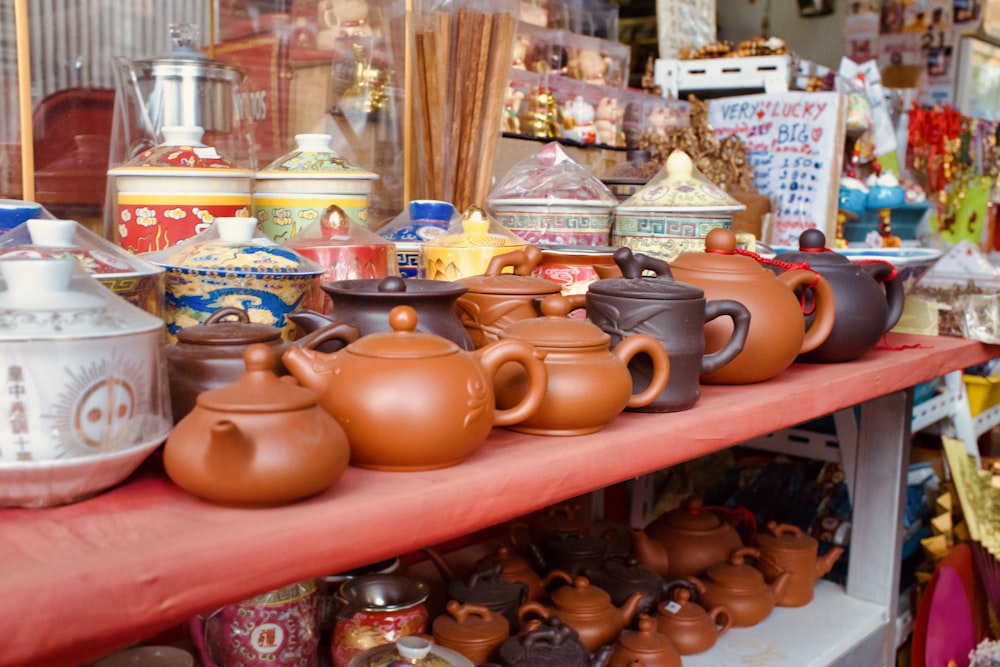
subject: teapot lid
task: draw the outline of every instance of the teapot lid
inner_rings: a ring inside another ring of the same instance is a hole
[[[542,250],[536,246],[530,245],[522,250],[517,250],[494,256],[491,260],[483,276],[469,276],[455,281],[467,286],[470,293],[512,295],[539,295],[556,293],[561,290],[561,285],[550,280],[530,275],[542,260]],[[504,273],[507,268],[513,269],[513,273]]]
[[[403,304],[412,303],[424,303],[461,296],[468,291],[468,287],[457,282],[414,278],[405,279],[399,276],[389,276],[379,279],[349,279],[326,282],[321,285],[322,289],[336,301],[338,297],[359,297]]]
[[[622,273],[622,277],[615,277],[596,280],[589,285],[588,290],[601,295],[641,299],[682,300],[704,298],[704,291],[698,287],[677,281],[673,278],[667,261],[640,253],[633,253],[629,247],[619,247],[614,254],[614,258]],[[645,275],[651,271],[655,276]]]
[[[638,618],[638,630],[625,630],[619,635],[618,642],[623,649],[641,654],[661,653],[666,652],[673,654],[677,653],[676,649],[668,637],[658,631],[656,620],[646,614],[640,614]]]
[[[219,175],[246,176],[250,174],[249,170],[238,167],[234,160],[218,151],[215,147],[206,145],[202,141],[204,129],[198,126],[162,126],[163,141],[141,152],[122,167],[115,168],[110,171],[120,175],[144,173],[148,170],[174,170],[182,174],[190,170],[196,170],[201,173],[210,172],[223,172]]]
[[[196,405],[206,409],[221,412],[235,412],[276,413],[309,408],[317,404],[317,395],[311,390],[298,384],[288,376],[280,380],[273,370],[277,359],[276,352],[272,346],[256,343],[245,348],[243,356],[246,368],[245,373],[233,383],[200,393],[196,398]]]
[[[848,267],[855,266],[849,258],[826,247],[826,238],[824,233],[818,229],[808,229],[801,233],[798,240],[799,252],[787,252],[779,255],[779,259],[785,262],[808,264],[811,268],[820,267]]]
[[[541,302],[542,317],[528,318],[512,322],[499,334],[505,338],[516,338],[540,347],[569,349],[591,347],[610,347],[611,337],[598,326],[587,320],[567,317],[573,306],[572,301],[560,293],[554,293],[544,297]]]
[[[450,640],[446,643],[458,643],[467,644],[475,642],[485,642],[508,637],[510,633],[510,622],[501,614],[492,612],[487,607],[476,604],[464,604],[456,600],[450,600],[446,606],[447,613],[437,616],[433,622],[432,631],[435,638],[445,638]]]
[[[176,332],[177,340],[182,343],[207,346],[220,345],[239,345],[244,346],[255,343],[268,343],[279,340],[281,336],[281,329],[267,324],[251,322],[246,310],[234,307],[223,307],[212,313],[207,320],[195,326],[185,327]]]
[[[725,524],[714,512],[703,509],[703,502],[701,498],[696,496],[690,496],[684,500],[681,506],[670,511],[663,515],[666,522],[675,527],[690,531],[710,531],[721,527]]]
[[[296,149],[279,157],[257,173],[256,178],[261,179],[314,178],[362,179],[367,180],[378,179],[377,175],[353,164],[333,150],[331,143],[333,136],[329,134],[313,133],[295,134]]]
[[[499,654],[503,663],[509,667],[537,667],[541,664],[548,665],[563,665],[573,667],[590,664],[590,653],[580,639],[577,631],[564,623],[555,615],[543,621],[534,618],[525,627],[521,634],[509,638],[500,645]]]
[[[741,589],[753,589],[767,587],[762,573],[746,561],[747,557],[759,558],[760,553],[757,549],[745,547],[737,549],[731,553],[727,561],[718,562],[708,567],[706,572],[709,579],[713,582],[729,588]]]
[[[546,547],[564,554],[581,557],[604,554],[607,550],[607,543],[599,538],[591,535],[574,531],[567,531],[561,530],[556,532],[547,540]]]
[[[600,611],[612,606],[611,595],[599,587],[591,584],[588,578],[582,575],[573,577],[571,585],[559,587],[551,593],[550,597],[556,608],[569,609],[583,613]]]
[[[471,602],[486,605],[503,605],[509,603],[521,604],[526,593],[526,586],[520,581],[506,581],[499,578],[503,566],[498,563],[484,569],[473,572],[465,579],[455,579],[449,582],[447,589],[450,596],[458,601],[467,603]]]
[[[392,332],[376,332],[365,335],[345,348],[348,352],[362,356],[378,358],[420,358],[437,357],[455,354],[462,350],[457,344],[439,335],[417,331],[418,314],[412,306],[400,305],[392,308],[388,316]]]
[[[736,249],[737,243],[736,236],[731,230],[723,228],[717,228],[710,231],[705,238],[705,252],[686,251],[682,253],[672,261],[671,267],[694,271],[707,271],[742,275],[765,274],[770,277],[775,276],[752,257],[741,254]]]
[[[793,524],[782,524],[772,521],[767,524],[767,531],[758,533],[756,537],[758,545],[769,550],[784,550],[796,552],[817,549],[818,543],[816,539]]]
[[[298,250],[311,250],[315,248],[350,247],[395,246],[392,242],[366,229],[354,222],[340,206],[331,203],[320,215],[318,219],[311,222],[285,242],[285,246]]]
[[[632,212],[651,209],[668,209],[673,212],[690,213],[712,212],[719,213],[744,211],[746,206],[729,195],[720,187],[712,183],[700,172],[696,169],[690,156],[684,151],[674,150],[668,157],[661,171],[644,186],[619,205],[618,210],[628,210]]]

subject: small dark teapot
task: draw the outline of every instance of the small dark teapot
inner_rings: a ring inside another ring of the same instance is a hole
[[[463,604],[480,605],[505,618],[513,632],[520,628],[518,613],[520,606],[527,602],[529,588],[521,581],[505,581],[500,578],[502,567],[499,563],[485,569],[476,571],[463,578],[457,578],[450,581],[447,586],[448,597]]]
[[[543,543],[542,550],[546,570],[561,570],[573,575],[582,574],[586,571],[599,571],[603,568],[607,555],[608,545],[614,535],[614,531],[610,529],[598,537],[590,534],[573,531],[558,531]]]
[[[885,261],[853,262],[844,256],[825,247],[826,237],[818,228],[803,231],[799,238],[800,251],[780,254],[779,259],[784,262],[806,264],[828,281],[834,293],[835,311],[833,327],[827,339],[815,349],[799,355],[798,360],[805,362],[827,363],[849,361],[860,357],[873,347],[898,321],[902,313],[905,297],[902,283],[894,266]]]
[[[499,647],[500,660],[503,667],[606,667],[612,649],[611,645],[604,645],[593,653],[582,643],[577,632],[557,617],[553,617],[542,620],[535,619],[528,622],[523,633],[507,640]]]
[[[642,565],[633,558],[616,554],[607,556],[602,567],[597,570],[587,570],[583,572],[594,584],[607,592],[615,605],[622,605],[634,592],[640,592],[642,596],[638,610],[640,614],[654,614],[659,603],[663,599],[666,592],[664,579],[651,569]]]

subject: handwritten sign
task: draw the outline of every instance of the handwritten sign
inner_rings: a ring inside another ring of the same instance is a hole
[[[835,238],[839,177],[842,169],[845,134],[844,97],[839,93],[788,92],[781,94],[762,94],[722,98],[710,101],[709,122],[719,140],[735,134],[744,141],[755,188],[772,199],[771,221],[764,241],[777,246],[797,246],[798,235],[806,229],[818,228],[825,232],[829,246]]]

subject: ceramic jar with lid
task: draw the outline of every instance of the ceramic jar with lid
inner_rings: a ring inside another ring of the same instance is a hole
[[[203,129],[199,127],[167,126],[162,128],[163,143],[141,153],[124,165],[107,171],[116,191],[116,216],[118,243],[125,249],[136,253],[163,250],[206,230],[217,217],[249,216],[251,209],[251,189],[252,173],[213,148],[202,143]]]
[[[528,244],[498,223],[481,208],[473,206],[464,212],[459,222],[451,226],[445,234],[424,243],[421,248],[421,264],[424,276],[429,280],[454,281],[470,276],[483,275],[494,256],[517,250],[523,250]]]
[[[155,253],[145,253],[143,258],[166,269],[166,319],[169,339],[172,343],[180,329],[201,323],[222,307],[235,307],[246,311],[251,321],[276,326],[288,341],[295,337],[294,323],[286,317],[295,309],[314,307],[321,299],[320,278],[324,270],[320,265],[296,252],[263,236],[257,229],[253,217],[219,218],[208,230],[177,245]]]
[[[619,248],[614,255],[624,276],[598,280],[590,285],[586,297],[588,318],[612,337],[613,344],[631,334],[644,333],[655,337],[667,351],[671,369],[667,387],[648,405],[633,409],[654,412],[671,412],[691,408],[700,397],[700,377],[723,367],[734,359],[744,349],[751,322],[749,310],[739,302],[731,299],[706,300],[703,289],[674,280],[667,262],[640,254],[633,254],[629,248]],[[728,339],[714,352],[705,354],[705,325],[718,318],[726,318],[732,325]],[[641,356],[628,365],[636,388],[648,387],[653,375],[651,360]]]
[[[488,196],[488,207],[501,224],[529,243],[545,245],[604,246],[608,244],[612,211],[617,202],[613,194],[584,166],[573,160],[558,142],[550,142],[533,155],[529,156],[512,166]]]
[[[331,145],[333,137],[328,134],[296,134],[296,149],[277,158],[270,164],[256,173],[253,200],[253,211],[265,235],[276,241],[287,241],[308,225],[320,219],[324,210],[331,205],[337,205],[354,221],[363,226],[367,226],[369,198],[373,182],[379,176],[353,164],[336,152]]]
[[[73,502],[92,495],[122,481],[166,438],[171,426],[169,396],[164,355],[164,321],[115,296],[89,274],[71,257],[44,259],[0,259],[0,354],[4,367],[0,408],[5,416],[0,429],[0,506],[39,507]]]
[[[448,202],[437,200],[411,200],[403,211],[378,230],[377,235],[394,243],[396,248],[397,260],[400,275],[409,278],[418,277],[421,273],[420,253],[422,244],[445,234],[451,225],[456,214],[454,206]]]
[[[732,229],[733,213],[742,210],[746,207],[708,180],[696,170],[690,157],[682,151],[674,151],[668,158],[662,170],[642,188],[616,207],[610,245],[628,247],[635,251],[670,261],[683,252],[705,250],[704,239],[711,230],[718,228]]]
[[[400,471],[435,469],[459,464],[484,442],[494,425],[506,426],[529,418],[541,404],[546,386],[545,367],[532,346],[520,341],[502,340],[470,353],[444,337],[417,331],[418,315],[410,306],[398,306],[388,313],[392,331],[367,334],[338,352],[330,354],[293,347],[283,353],[284,364],[298,381],[320,393],[324,407],[346,428],[352,449],[352,463],[361,467]],[[493,388],[499,368],[511,362],[525,369],[528,389],[517,403],[498,409]]]
[[[543,298],[541,305],[542,317],[518,320],[508,325],[500,334],[501,341],[514,340],[528,343],[545,353],[544,362],[548,377],[548,385],[542,405],[533,415],[509,428],[530,434],[568,436],[599,431],[627,407],[640,407],[646,405],[662,392],[667,383],[670,371],[667,353],[657,340],[647,334],[634,334],[624,338],[612,349],[610,336],[588,320],[567,317],[574,305],[573,299],[556,293]],[[497,380],[497,394],[500,405],[513,404],[524,391],[526,378],[518,368],[500,368]],[[652,358],[654,373],[650,386],[640,391],[635,388],[627,366],[640,353]]]
[[[791,366],[797,356],[815,349],[824,342],[832,330],[835,314],[834,293],[829,283],[821,274],[805,269],[787,270],[776,276],[756,259],[737,252],[735,235],[729,230],[716,228],[705,239],[707,252],[685,252],[671,263],[671,271],[676,279],[702,289],[708,299],[731,299],[742,303],[751,313],[751,321],[744,348],[737,357],[719,369],[701,375],[701,382],[713,384],[746,384],[764,381],[776,376]],[[705,324],[705,349],[710,353],[721,349],[731,334],[732,324],[723,318]],[[810,288],[814,303],[807,307],[796,293],[798,288]],[[807,323],[805,310],[814,310],[814,318]]]
[[[660,165],[651,159],[651,153],[646,150],[633,149],[626,152],[626,161],[613,166],[600,175],[600,179],[616,197],[620,203],[626,201],[634,194],[651,180],[660,171]]]
[[[273,373],[277,355],[272,347],[258,343],[247,347],[244,353],[246,372],[236,381],[220,388],[204,391],[197,396],[195,406],[172,430],[164,448],[163,459],[165,470],[174,483],[195,495],[216,503],[251,506],[263,506],[283,504],[316,494],[332,486],[346,469],[350,453],[347,438],[342,428],[319,404],[316,392],[279,378]]]
[[[163,268],[154,265],[110,242],[74,220],[43,218],[33,218],[19,225],[0,238],[0,257],[52,257],[73,256],[84,269],[112,291],[127,301],[158,317],[164,317],[165,273]]]

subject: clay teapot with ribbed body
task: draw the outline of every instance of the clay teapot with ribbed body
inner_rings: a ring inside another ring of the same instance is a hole
[[[691,496],[684,500],[681,506],[662,514],[648,524],[644,530],[632,529],[633,551],[639,562],[664,577],[680,577],[699,574],[714,563],[725,560],[736,549],[744,545],[736,529],[712,511],[704,507],[701,498]]]
[[[784,262],[807,265],[826,279],[833,290],[835,302],[835,315],[832,329],[826,340],[816,348],[798,356],[799,361],[818,363],[831,363],[849,361],[860,357],[877,344],[881,339],[898,321],[902,313],[905,299],[902,281],[893,265],[885,261],[854,262],[843,255],[826,249],[826,236],[818,228],[803,231],[799,238],[799,252],[783,253],[779,258]]]
[[[701,382],[709,384],[748,384],[767,380],[778,375],[789,367],[799,355],[815,349],[825,341],[833,327],[835,312],[834,293],[826,279],[814,271],[803,269],[790,269],[778,275],[762,266],[756,259],[737,252],[735,236],[730,230],[719,228],[711,231],[706,237],[706,252],[684,252],[670,264],[674,279],[703,289],[706,299],[731,299],[743,304],[750,313],[750,324],[744,348],[736,357],[720,369],[701,375]],[[732,336],[733,324],[727,319],[721,318],[705,323],[705,351],[711,353],[722,348]],[[796,294],[797,288],[810,288],[814,296],[815,310],[814,318],[808,327],[802,304]]]
[[[772,521],[767,524],[767,531],[756,534],[756,542],[761,554],[757,566],[767,581],[773,581],[784,572],[789,572],[789,582],[782,597],[777,600],[778,606],[789,607],[804,606],[812,600],[816,582],[830,571],[843,552],[843,547],[834,546],[822,556],[818,555],[818,540],[803,532],[797,525],[781,524]]]
[[[459,464],[484,442],[494,425],[507,426],[525,420],[537,410],[545,395],[547,383],[544,363],[534,347],[522,341],[502,340],[472,352],[462,350],[456,343],[436,334],[418,331],[417,311],[407,306],[396,306],[388,315],[392,331],[366,334],[342,350],[329,354],[293,346],[282,355],[286,367],[298,381],[319,393],[321,405],[344,427],[351,445],[352,464],[362,467],[394,471],[426,470]],[[507,363],[524,369],[525,392],[518,402],[498,410],[493,387],[498,370]]]

